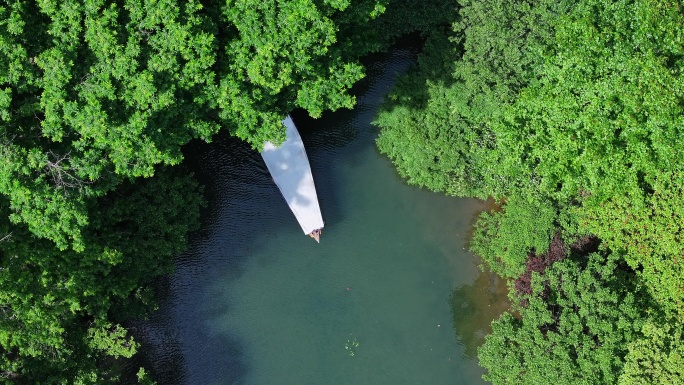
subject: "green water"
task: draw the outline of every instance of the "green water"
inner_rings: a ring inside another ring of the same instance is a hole
[[[467,227],[479,206],[473,202],[446,199],[413,189],[400,187],[386,164],[372,161],[377,155],[372,151],[358,154],[367,173],[362,177],[354,176],[356,167],[341,165],[336,173],[350,185],[341,204],[354,205],[359,212],[351,212],[324,233],[322,244],[317,245],[293,230],[270,235],[249,258],[240,277],[213,282],[204,299],[209,307],[213,301],[231,304],[230,309],[205,320],[205,326],[219,337],[224,333],[235,334],[249,342],[243,353],[252,367],[246,374],[245,384],[430,384],[477,383],[481,372],[474,361],[462,359],[463,353],[452,328],[448,297],[455,286],[471,283],[478,274],[473,258],[463,250],[464,239],[458,230]],[[355,338],[360,342],[352,358],[344,347],[347,340]]]
[[[359,106],[353,111],[332,112],[318,121],[296,112],[293,116],[307,147],[326,225],[319,245],[303,234],[256,153],[227,136],[219,136],[212,145],[196,145],[188,150],[189,161],[204,184],[209,202],[202,231],[196,235],[188,252],[177,259],[177,270],[163,286],[161,310],[141,328],[148,362],[163,384],[344,384],[379,385],[414,384],[482,384],[474,352],[492,319],[501,309],[502,287],[494,278],[479,271],[475,257],[465,250],[468,233],[476,214],[486,206],[480,201],[450,198],[405,185],[388,160],[377,152],[373,142],[377,132],[370,122],[397,74],[406,70],[415,59],[416,49],[406,48],[369,59],[369,76],[356,90]],[[452,315],[452,302],[459,311]]]

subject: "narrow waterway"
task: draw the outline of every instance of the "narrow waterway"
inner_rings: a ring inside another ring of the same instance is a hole
[[[489,324],[501,306],[502,284],[478,270],[475,257],[465,250],[469,230],[483,203],[473,200],[451,198],[405,185],[387,159],[378,153],[373,143],[378,131],[370,124],[378,106],[398,75],[406,71],[415,60],[417,49],[403,48],[369,58],[368,76],[356,89],[358,108],[329,114],[317,121],[296,112],[293,116],[308,151],[326,225],[319,245],[303,234],[271,179],[258,153],[226,135],[219,135],[213,144],[193,144],[187,152],[188,162],[204,185],[209,205],[204,213],[202,230],[194,236],[189,251],[177,258],[177,269],[162,286],[160,309],[149,321],[139,326],[145,359],[162,384],[322,385],[481,384],[481,373],[474,352]]]

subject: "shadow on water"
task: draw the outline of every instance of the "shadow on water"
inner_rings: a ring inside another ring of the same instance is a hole
[[[142,366],[152,373],[157,384],[174,385],[203,383],[195,380],[192,371],[202,371],[206,373],[211,371],[218,367],[231,367],[230,371],[225,372],[221,384],[241,384],[249,369],[247,364],[243,358],[244,347],[237,337],[228,337],[224,335],[213,339],[214,343],[203,347],[206,354],[203,358],[210,358],[201,363],[192,359],[192,355],[188,355],[187,343],[193,341],[193,334],[200,334],[197,329],[202,327],[199,323],[191,319],[193,313],[198,315],[198,309],[191,306],[184,306],[185,310],[191,313],[184,319],[179,319],[173,304],[175,300],[169,298],[160,297],[159,302],[163,304],[157,312],[147,321],[137,321],[133,322],[130,329],[135,336],[136,340],[141,343],[140,352],[130,364],[131,368],[127,368],[128,375],[122,380],[122,384],[138,384],[135,374],[135,368]],[[167,277],[158,282],[158,291],[166,291],[166,297],[173,292],[171,279]],[[188,330],[187,323],[197,325]],[[185,325],[178,328],[179,324]]]
[[[455,334],[464,348],[464,356],[468,359],[477,359],[477,350],[484,342],[485,336],[491,332],[491,321],[498,318],[505,311],[509,309],[510,305],[507,296],[507,283],[494,273],[486,271],[481,273],[471,285],[463,285],[455,289],[449,299],[452,310],[452,322]]]
[[[137,377],[137,368],[144,367],[148,372],[152,372],[155,379],[172,379],[170,384],[180,384],[183,380],[183,356],[179,338],[173,329],[163,321],[171,318],[168,307],[163,307],[155,312],[153,317],[147,320],[134,320],[128,322],[127,327],[137,342],[141,343],[141,347],[135,357],[126,363],[121,384],[126,385],[138,384]],[[158,303],[164,303],[168,301],[169,283],[169,276],[159,278],[155,285]]]
[[[159,383],[173,385],[202,383],[218,384],[215,377],[209,383],[203,376],[218,368],[232,368],[223,373],[220,384],[241,384],[250,368],[243,355],[243,344],[238,337],[225,333],[208,334],[205,321],[230,312],[230,302],[216,301],[214,306],[207,309],[204,303],[207,293],[206,282],[216,277],[232,280],[241,278],[247,256],[259,249],[259,237],[277,233],[284,226],[296,225],[296,219],[289,223],[272,219],[291,216],[260,155],[246,144],[221,132],[214,139],[214,143],[193,142],[186,147],[187,164],[205,187],[206,208],[202,214],[202,228],[192,236],[190,249],[175,258],[175,273],[160,280],[156,287],[160,309],[146,322],[137,323],[134,327],[141,340],[144,354],[138,361],[151,369]],[[213,343],[196,347],[196,341],[209,341]],[[264,213],[268,207],[269,215]]]

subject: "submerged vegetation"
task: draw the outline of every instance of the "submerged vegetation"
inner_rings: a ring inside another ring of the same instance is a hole
[[[419,30],[426,40],[418,65],[396,85],[376,122],[381,128],[378,145],[410,183],[456,196],[496,198],[501,208],[480,216],[472,245],[489,269],[509,280],[512,311],[494,322],[478,357],[494,384],[557,383],[683,383],[684,246],[682,242],[684,177],[684,11],[679,0],[429,0],[242,0],[202,1],[8,0],[0,4],[0,351],[0,378],[15,383],[117,383],[124,360],[134,355],[138,345],[125,326],[127,320],[144,317],[155,306],[151,283],[172,268],[171,257],[185,248],[188,234],[198,227],[202,188],[182,169],[182,147],[194,138],[208,141],[222,128],[257,148],[266,140],[283,140],[282,116],[297,107],[317,117],[322,111],[353,107],[355,99],[347,90],[365,74],[359,57],[386,48],[396,36]],[[138,368],[139,383],[151,382],[144,368]],[[345,346],[352,356],[358,342],[354,339]]]
[[[356,353],[356,349],[361,345],[355,337],[350,337],[345,344],[345,350],[347,350],[348,354],[350,357],[354,357]]]
[[[682,325],[684,314],[684,284],[682,226],[684,174],[684,3],[674,0],[578,0],[550,1],[458,0],[459,16],[448,30],[432,30],[418,66],[395,87],[376,122],[381,128],[377,146],[394,161],[399,173],[414,184],[457,196],[495,198],[500,208],[480,215],[472,241],[472,250],[482,257],[485,266],[508,280],[512,309],[497,320],[477,355],[493,384],[605,384],[684,383]]]

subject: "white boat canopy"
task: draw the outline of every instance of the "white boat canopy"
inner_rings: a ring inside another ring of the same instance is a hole
[[[285,141],[278,147],[267,141],[261,154],[272,177],[298,221],[305,234],[313,234],[315,230],[323,229],[324,225],[311,170],[307,155],[301,138],[289,114],[283,122],[287,129]]]

